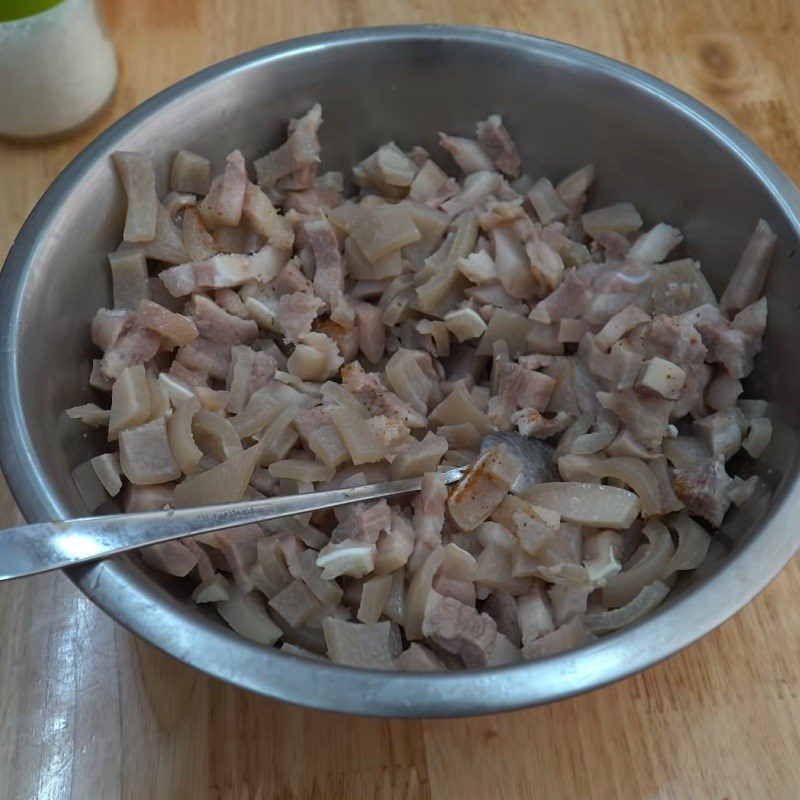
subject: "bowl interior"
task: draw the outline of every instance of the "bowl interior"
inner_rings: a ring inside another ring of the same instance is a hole
[[[771,405],[777,434],[761,462],[735,464],[741,475],[760,474],[769,489],[759,501],[729,515],[705,573],[723,566],[760,533],[764,517],[796,475],[799,371],[785,366],[800,362],[800,337],[779,334],[795,321],[800,297],[795,223],[770,186],[728,140],[653,83],[638,82],[632,71],[573,49],[512,35],[439,35],[429,30],[425,35],[355,35],[319,39],[250,56],[155,98],[102,137],[69,171],[13,249],[16,258],[24,247],[24,273],[16,277],[14,315],[10,323],[15,342],[13,417],[22,430],[12,435],[34,460],[37,488],[24,490],[9,476],[28,518],[87,512],[70,478],[71,468],[105,449],[102,437],[65,418],[64,408],[98,399],[87,385],[93,351],[88,330],[95,310],[110,303],[110,281],[106,255],[121,239],[125,201],[108,155],[115,149],[151,150],[163,184],[174,152],[183,146],[209,156],[217,169],[231,149],[240,148],[249,161],[281,142],[287,120],[319,100],[323,107],[323,170],[347,168],[390,139],[404,148],[420,143],[448,170],[454,166],[437,144],[437,131],[472,136],[475,121],[500,112],[520,148],[526,173],[556,180],[584,163],[595,162],[598,175],[593,205],[628,200],[636,204],[648,225],[665,220],[684,231],[687,252],[699,260],[717,294],[722,290],[759,216],[765,218],[778,234],[778,247],[768,287],[770,322],[764,348],[744,395],[767,399]],[[148,572],[131,557],[113,566],[137,592],[144,607],[173,604],[189,625],[223,629],[187,600],[182,584]],[[704,576],[682,578],[676,597]],[[20,462],[6,452],[6,469]]]

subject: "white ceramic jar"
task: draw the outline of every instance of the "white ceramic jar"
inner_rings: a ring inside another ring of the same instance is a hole
[[[77,128],[100,111],[112,96],[118,77],[117,59],[95,0],[63,0],[55,3],[39,0],[39,7],[50,5],[47,9],[29,16],[0,23],[0,135],[18,138],[41,138],[57,136]]]

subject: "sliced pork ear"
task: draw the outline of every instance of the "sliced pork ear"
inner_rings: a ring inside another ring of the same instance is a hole
[[[169,448],[182,473],[188,476],[196,471],[197,466],[203,457],[203,453],[196,445],[192,431],[192,423],[194,415],[200,410],[200,403],[192,396],[177,403],[174,412],[167,421],[167,433]]]
[[[408,520],[400,512],[392,511],[391,516],[391,523],[388,529],[380,533],[376,541],[376,553],[374,563],[374,571],[376,575],[388,575],[405,566],[412,552],[414,545],[415,532]],[[387,592],[386,602],[388,602],[391,588]]]
[[[394,668],[391,640],[391,623],[386,621],[372,625],[353,623],[328,617],[322,623],[328,655],[333,662],[361,668],[390,670]]]
[[[408,477],[421,476],[426,473],[434,471],[449,448],[447,440],[429,431],[423,440],[410,442],[394,460],[392,464],[392,476],[398,479]]]
[[[394,664],[397,669],[409,672],[422,672],[437,671],[445,669],[445,666],[441,659],[432,651],[423,645],[413,641],[409,646],[400,656],[395,659]]]
[[[552,632],[555,628],[551,604],[543,582],[536,579],[527,593],[517,599],[517,623],[522,645],[526,646],[538,639]]]
[[[354,361],[344,366],[341,371],[342,383],[366,408],[372,415],[383,415],[400,421],[412,428],[425,427],[425,410],[420,413],[396,394],[387,389],[375,373],[366,373],[359,363]]]
[[[436,592],[430,592],[426,605],[422,627],[424,636],[443,649],[458,656],[466,667],[484,667],[488,665],[497,634],[497,627],[495,622],[488,614],[480,613],[474,608],[450,597],[444,597]]]
[[[181,264],[187,260],[187,255],[183,240],[182,234],[173,221],[169,212],[162,204],[158,202],[156,212],[156,228],[154,237],[141,245],[147,258],[171,264]]]
[[[184,247],[189,258],[193,261],[202,261],[208,259],[217,254],[218,250],[213,236],[205,227],[199,213],[196,208],[189,208],[184,212],[182,231]]]
[[[765,221],[760,219],[742,254],[741,258],[720,300],[720,306],[727,314],[738,312],[756,301],[759,297],[766,279],[775,248],[777,237]]]
[[[112,290],[115,309],[136,310],[141,300],[149,297],[147,266],[144,251],[138,248],[127,249],[108,254],[112,280]]]
[[[183,541],[178,540],[160,544],[152,545],[141,550],[142,557],[147,565],[161,572],[179,577],[186,577],[197,564],[197,558],[190,548]]]
[[[261,444],[257,444],[202,473],[187,478],[175,487],[174,502],[175,507],[189,507],[195,505],[204,505],[220,503],[233,502],[242,498],[253,471],[262,456],[263,448]]]
[[[740,379],[749,374],[752,369],[754,356],[761,350],[761,337],[739,327],[727,320],[715,306],[705,304],[684,315],[701,335],[703,343],[708,350],[707,360],[712,363],[722,363],[733,378]]]
[[[174,313],[152,301],[143,298],[139,305],[136,320],[139,325],[160,335],[163,341],[173,347],[185,345],[198,337],[198,331],[196,325],[188,318],[182,315]]]
[[[315,168],[319,162],[320,147],[317,132],[322,121],[322,110],[320,104],[315,104],[302,118],[290,122],[287,141],[282,145],[254,163],[259,185],[263,187],[272,187],[280,180],[294,173],[310,168]]]
[[[176,192],[184,192],[196,195],[205,195],[209,190],[211,182],[211,165],[209,160],[191,151],[182,149],[178,151],[172,163],[170,174],[170,188]]]
[[[570,621],[530,643],[522,648],[522,657],[529,660],[541,658],[576,648],[590,641],[592,637],[584,629],[583,623],[580,617],[573,617]]]
[[[445,520],[445,502],[447,498],[447,489],[441,474],[431,472],[423,476],[422,490],[413,502],[414,511],[413,526],[414,535],[413,552],[408,563],[409,573],[416,573],[431,553],[442,545],[442,532]]]
[[[324,334],[313,332],[302,335],[287,362],[287,370],[292,374],[305,381],[311,381],[322,382],[332,377],[343,363],[336,343]]]
[[[466,175],[485,170],[491,171],[495,168],[491,159],[477,141],[463,137],[449,136],[443,133],[439,133],[439,142],[442,148],[448,152]]]
[[[733,479],[726,473],[722,459],[710,459],[684,469],[673,469],[670,476],[673,491],[689,510],[717,526],[721,524],[723,517],[732,502],[728,491]]]
[[[409,188],[408,198],[415,202],[422,203],[428,201],[435,201],[439,199],[447,199],[442,194],[447,191],[448,186],[456,183],[444,171],[431,160],[428,160],[420,167]]]
[[[243,214],[251,228],[280,250],[291,251],[294,240],[294,232],[288,222],[281,216],[265,193],[257,186],[247,181],[243,202]]]
[[[384,353],[386,341],[386,334],[382,319],[382,310],[378,307],[365,302],[355,303],[354,309],[357,325],[358,346],[361,351],[371,363],[375,364],[380,360]]]
[[[530,370],[523,366],[512,364],[506,370],[500,381],[498,393],[488,401],[487,414],[494,425],[504,430],[511,427],[513,413],[523,408],[533,408],[543,412],[547,407],[555,384],[554,379],[543,373]]]
[[[110,420],[110,411],[103,409],[93,403],[68,408],[65,413],[71,418],[79,420],[86,425],[96,428],[109,426]]]
[[[113,154],[113,159],[127,196],[127,207],[123,240],[130,242],[147,242],[155,239],[158,203],[155,174],[152,159],[148,154],[118,151]]]
[[[109,429],[108,436],[110,441],[116,440],[120,431],[139,425],[147,420],[150,414],[151,406],[150,394],[144,365],[136,365],[122,370],[112,388],[111,410],[108,425]]]
[[[273,278],[283,265],[282,260],[267,247],[253,254],[225,253],[212,256],[208,260],[192,263],[196,289],[201,290],[238,287],[253,280],[267,282]]]
[[[245,344],[254,340],[258,334],[258,326],[251,320],[243,320],[228,313],[211,300],[201,295],[196,295],[192,302],[190,315],[196,326],[201,336],[213,342],[226,345]]]
[[[547,178],[541,178],[530,187],[527,194],[540,221],[546,225],[566,217],[569,213],[569,208]]]
[[[224,173],[213,180],[208,193],[198,208],[201,217],[206,226],[212,229],[222,226],[237,226],[241,219],[245,190],[247,182],[245,162],[240,151],[236,150],[227,156]]]
[[[295,292],[295,293],[283,295],[280,299],[276,316],[277,324],[287,340],[294,343],[300,342],[303,337],[311,332],[312,324],[324,306],[324,301],[317,297],[303,292]]]
[[[174,222],[181,221],[185,211],[189,208],[196,206],[197,199],[194,194],[188,194],[171,191],[163,198],[163,204]]]
[[[331,420],[343,441],[355,466],[374,463],[383,460],[386,454],[384,448],[377,436],[365,420],[351,410],[340,405],[332,411]]]
[[[264,607],[263,598],[257,592],[243,593],[237,586],[229,585],[228,590],[229,599],[215,603],[219,613],[232,629],[242,636],[268,646],[274,645],[282,635],[282,631],[271,618]]]
[[[101,308],[96,313],[92,321],[91,330],[92,342],[104,352],[110,351],[115,345],[122,335],[132,327],[135,317],[131,310],[125,309],[118,309],[112,310]]]
[[[297,627],[306,622],[309,618],[320,610],[321,604],[303,582],[295,580],[269,600],[269,604],[291,627]]]
[[[477,124],[476,130],[478,142],[481,148],[489,157],[494,166],[502,172],[512,178],[516,178],[520,175],[521,161],[517,148],[505,127],[500,116],[495,114],[490,116],[484,121]]]
[[[568,175],[557,184],[556,189],[563,201],[571,208],[576,209],[583,205],[586,200],[586,194],[594,181],[595,173],[595,169],[593,164],[588,164]]]
[[[440,377],[429,354],[414,350],[399,348],[387,362],[385,368],[388,381],[399,397],[424,418],[429,408],[441,399]]]
[[[659,397],[647,397],[634,390],[607,392],[598,392],[598,398],[603,407],[614,413],[620,421],[643,445],[651,450],[658,449],[667,432],[673,402]]]
[[[136,326],[120,336],[114,345],[104,356],[101,363],[101,375],[110,380],[114,380],[128,367],[144,364],[156,356],[161,346],[161,339],[155,332]]]
[[[623,234],[631,233],[640,229],[643,224],[643,220],[634,206],[630,203],[620,203],[594,210],[581,215],[581,221],[585,232],[594,239],[607,232]]]
[[[519,462],[508,450],[504,444],[487,452],[471,467],[462,480],[450,494],[447,505],[451,517],[462,530],[472,530],[487,519],[500,504],[508,493],[511,484],[519,469]]]
[[[168,444],[166,427],[163,418],[140,426],[124,429],[119,432],[120,462],[123,474],[131,483],[139,485],[149,485],[163,483],[180,477],[181,471],[173,457]]]
[[[304,224],[304,231],[313,252],[315,265],[314,282],[315,293],[333,307],[342,300],[344,285],[344,271],[337,238],[330,224],[324,219],[315,219]]]

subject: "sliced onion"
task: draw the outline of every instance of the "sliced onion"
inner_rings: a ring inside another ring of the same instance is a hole
[[[674,554],[667,563],[661,577],[666,578],[675,571],[695,569],[704,561],[711,543],[711,537],[702,527],[684,512],[671,517],[667,524],[678,534],[678,546]]]
[[[675,551],[674,545],[668,529],[660,522],[652,520],[644,527],[643,532],[649,542],[643,557],[633,566],[626,565],[627,569],[620,573],[608,578],[602,592],[602,600],[604,605],[617,608],[623,606],[633,600],[645,586],[663,577],[667,566]]]
[[[588,433],[592,424],[592,415],[586,411],[578,416],[562,435],[555,450],[555,457],[569,454],[573,452],[573,447],[578,438]]]
[[[528,501],[559,513],[563,519],[592,527],[620,529],[629,527],[635,520],[641,508],[640,500],[637,495],[629,491],[615,487],[575,482],[537,484],[527,489],[522,496]]]
[[[619,422],[616,416],[605,409],[600,409],[597,414],[594,423],[594,432],[581,434],[576,438],[571,448],[571,453],[581,455],[597,453],[609,445],[615,438],[619,430]]]
[[[570,454],[559,457],[557,461],[558,470],[562,480],[598,484],[602,482],[594,473],[592,469],[597,462],[605,460],[604,456],[599,454],[583,455]]]
[[[656,581],[641,589],[635,597],[625,605],[616,609],[585,615],[584,620],[584,628],[591,633],[598,634],[612,631],[628,625],[654,609],[659,605],[670,591],[670,587],[660,581]]]
[[[657,515],[661,508],[661,499],[658,481],[645,462],[632,457],[615,457],[595,462],[590,468],[592,473],[599,478],[611,477],[622,481],[631,487],[640,498],[642,515],[646,517]]]

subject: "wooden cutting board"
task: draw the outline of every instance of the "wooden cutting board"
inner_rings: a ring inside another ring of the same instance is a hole
[[[352,718],[304,710],[241,692],[189,669],[133,638],[91,605],[61,574],[0,586],[0,798],[11,800],[79,798],[192,798],[443,798],[539,798],[573,800],[580,798],[800,798],[800,610],[800,572],[796,559],[761,597],[703,641],[645,673],[592,694],[539,709],[461,721],[399,722]],[[106,0],[104,9],[121,58],[121,80],[114,106],[89,130],[65,143],[30,146],[0,144],[0,257],[4,255],[28,211],[61,168],[111,121],[163,87],[215,61],[265,43],[333,28],[412,22],[461,23],[509,28],[570,42],[631,63],[673,83],[712,106],[752,136],[795,179],[800,178],[800,4],[794,2],[610,0],[431,0],[323,0],[309,4],[283,0]],[[22,521],[3,483],[0,487],[0,522],[4,527]]]

